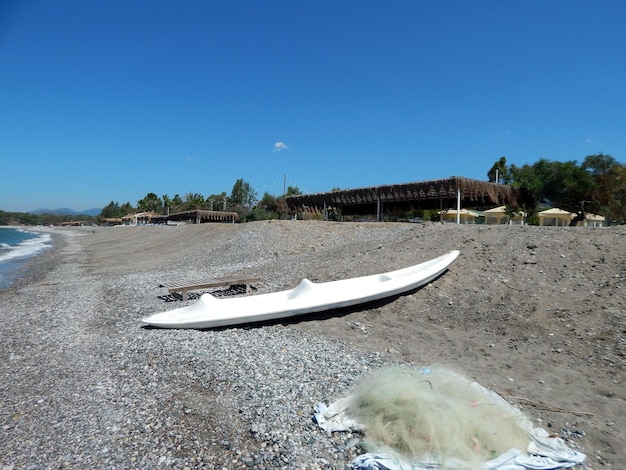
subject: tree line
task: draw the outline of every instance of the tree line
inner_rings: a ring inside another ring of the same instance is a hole
[[[98,217],[82,214],[78,215],[60,214],[37,214],[17,212],[9,212],[0,210],[0,225],[57,225],[66,222],[85,222],[89,224],[94,224],[98,222]]]
[[[132,213],[143,212],[154,212],[165,215],[173,213],[199,209],[208,210],[238,212],[241,221],[276,219],[286,215],[285,196],[302,194],[298,186],[287,186],[285,195],[275,196],[266,192],[259,201],[257,197],[257,192],[250,183],[241,178],[234,183],[230,195],[225,192],[204,196],[200,193],[189,192],[181,196],[177,194],[171,197],[166,194],[159,196],[151,191],[134,205],[129,202],[121,203],[112,201],[102,209],[101,213],[96,217],[83,214],[78,215],[60,214],[33,214],[29,213],[0,211],[0,225],[56,225],[66,222],[84,222],[88,224],[97,224],[105,219],[120,218]]]
[[[275,196],[266,192],[259,201],[257,192],[250,183],[241,178],[234,183],[230,195],[225,192],[205,196],[201,193],[189,192],[181,196],[177,193],[172,197],[166,194],[159,196],[153,192],[148,193],[133,206],[128,202],[123,204],[113,201],[103,208],[100,218],[119,218],[134,212],[154,212],[164,215],[194,210],[230,211],[239,213],[240,220],[246,221],[272,219],[276,219],[286,214],[286,205],[284,196]],[[302,194],[297,186],[288,186],[285,196]]]
[[[512,213],[522,210],[528,213],[527,221],[531,224],[538,223],[538,211],[544,208],[555,207],[578,214],[577,220],[589,212],[605,216],[613,223],[626,223],[626,165],[618,162],[614,157],[601,153],[588,156],[580,163],[574,160],[563,162],[541,159],[534,163],[521,166],[509,164],[504,156],[494,163],[487,173],[488,181],[518,187],[522,193],[525,203],[520,207],[506,207]],[[238,212],[241,221],[272,219],[287,215],[285,196],[302,194],[297,186],[289,186],[284,195],[275,196],[266,192],[259,200],[257,191],[241,177],[234,184],[230,193],[224,192],[205,196],[200,193],[189,192],[181,196],[177,194],[171,197],[166,194],[159,196],[151,191],[134,205],[128,202],[122,204],[112,201],[103,208],[98,218],[85,215],[30,214],[0,211],[0,225],[21,224],[25,225],[52,224],[79,220],[94,224],[106,218],[119,218],[135,212],[154,212],[165,215],[197,209]]]
[[[519,188],[522,192],[526,202],[523,207],[511,207],[511,211],[524,210],[529,214],[528,223],[537,223],[537,213],[544,208],[556,207],[577,214],[576,222],[582,220],[586,212],[594,213],[605,217],[612,223],[626,223],[626,165],[618,162],[614,157],[601,153],[587,156],[580,164],[575,160],[563,162],[541,159],[534,163],[521,166],[508,165],[504,156],[494,163],[487,175],[489,182],[506,184]]]

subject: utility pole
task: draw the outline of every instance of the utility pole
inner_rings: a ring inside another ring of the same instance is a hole
[[[287,213],[286,194],[286,179],[287,175],[285,173],[283,176],[283,202],[285,206],[285,219],[287,219]]]

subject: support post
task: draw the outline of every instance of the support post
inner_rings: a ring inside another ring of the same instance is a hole
[[[461,192],[459,187],[458,186],[456,190],[457,200],[457,204],[456,223],[459,224],[460,224],[460,220],[461,200]]]

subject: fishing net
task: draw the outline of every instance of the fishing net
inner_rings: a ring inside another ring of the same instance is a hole
[[[352,396],[346,411],[349,416],[362,424],[365,429],[365,443],[371,450],[390,449],[407,458],[428,455],[433,461],[444,463],[446,459],[461,459],[476,469],[481,464],[513,448],[526,449],[529,443],[528,430],[523,424],[526,420],[522,413],[509,405],[501,398],[454,372],[441,367],[417,370],[406,367],[389,367],[375,371],[361,382]]]

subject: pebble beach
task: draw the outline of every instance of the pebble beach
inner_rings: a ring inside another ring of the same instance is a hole
[[[459,226],[451,224],[341,223],[306,221],[263,221],[243,224],[211,224],[170,226],[37,228],[53,235],[54,247],[32,260],[18,283],[0,291],[1,352],[0,371],[0,469],[93,468],[343,469],[364,450],[360,433],[325,433],[312,420],[315,404],[346,396],[364,375],[386,364],[445,365],[508,398],[536,423],[563,438],[573,448],[587,454],[586,468],[626,468],[626,386],[626,228],[596,228],[489,226]],[[415,292],[359,309],[278,322],[201,331],[145,328],[140,319],[154,313],[191,304],[166,295],[159,282],[246,274],[261,278],[251,295],[291,288],[303,278],[321,282],[389,271],[430,259],[453,249],[461,249],[461,256],[442,277]]]

